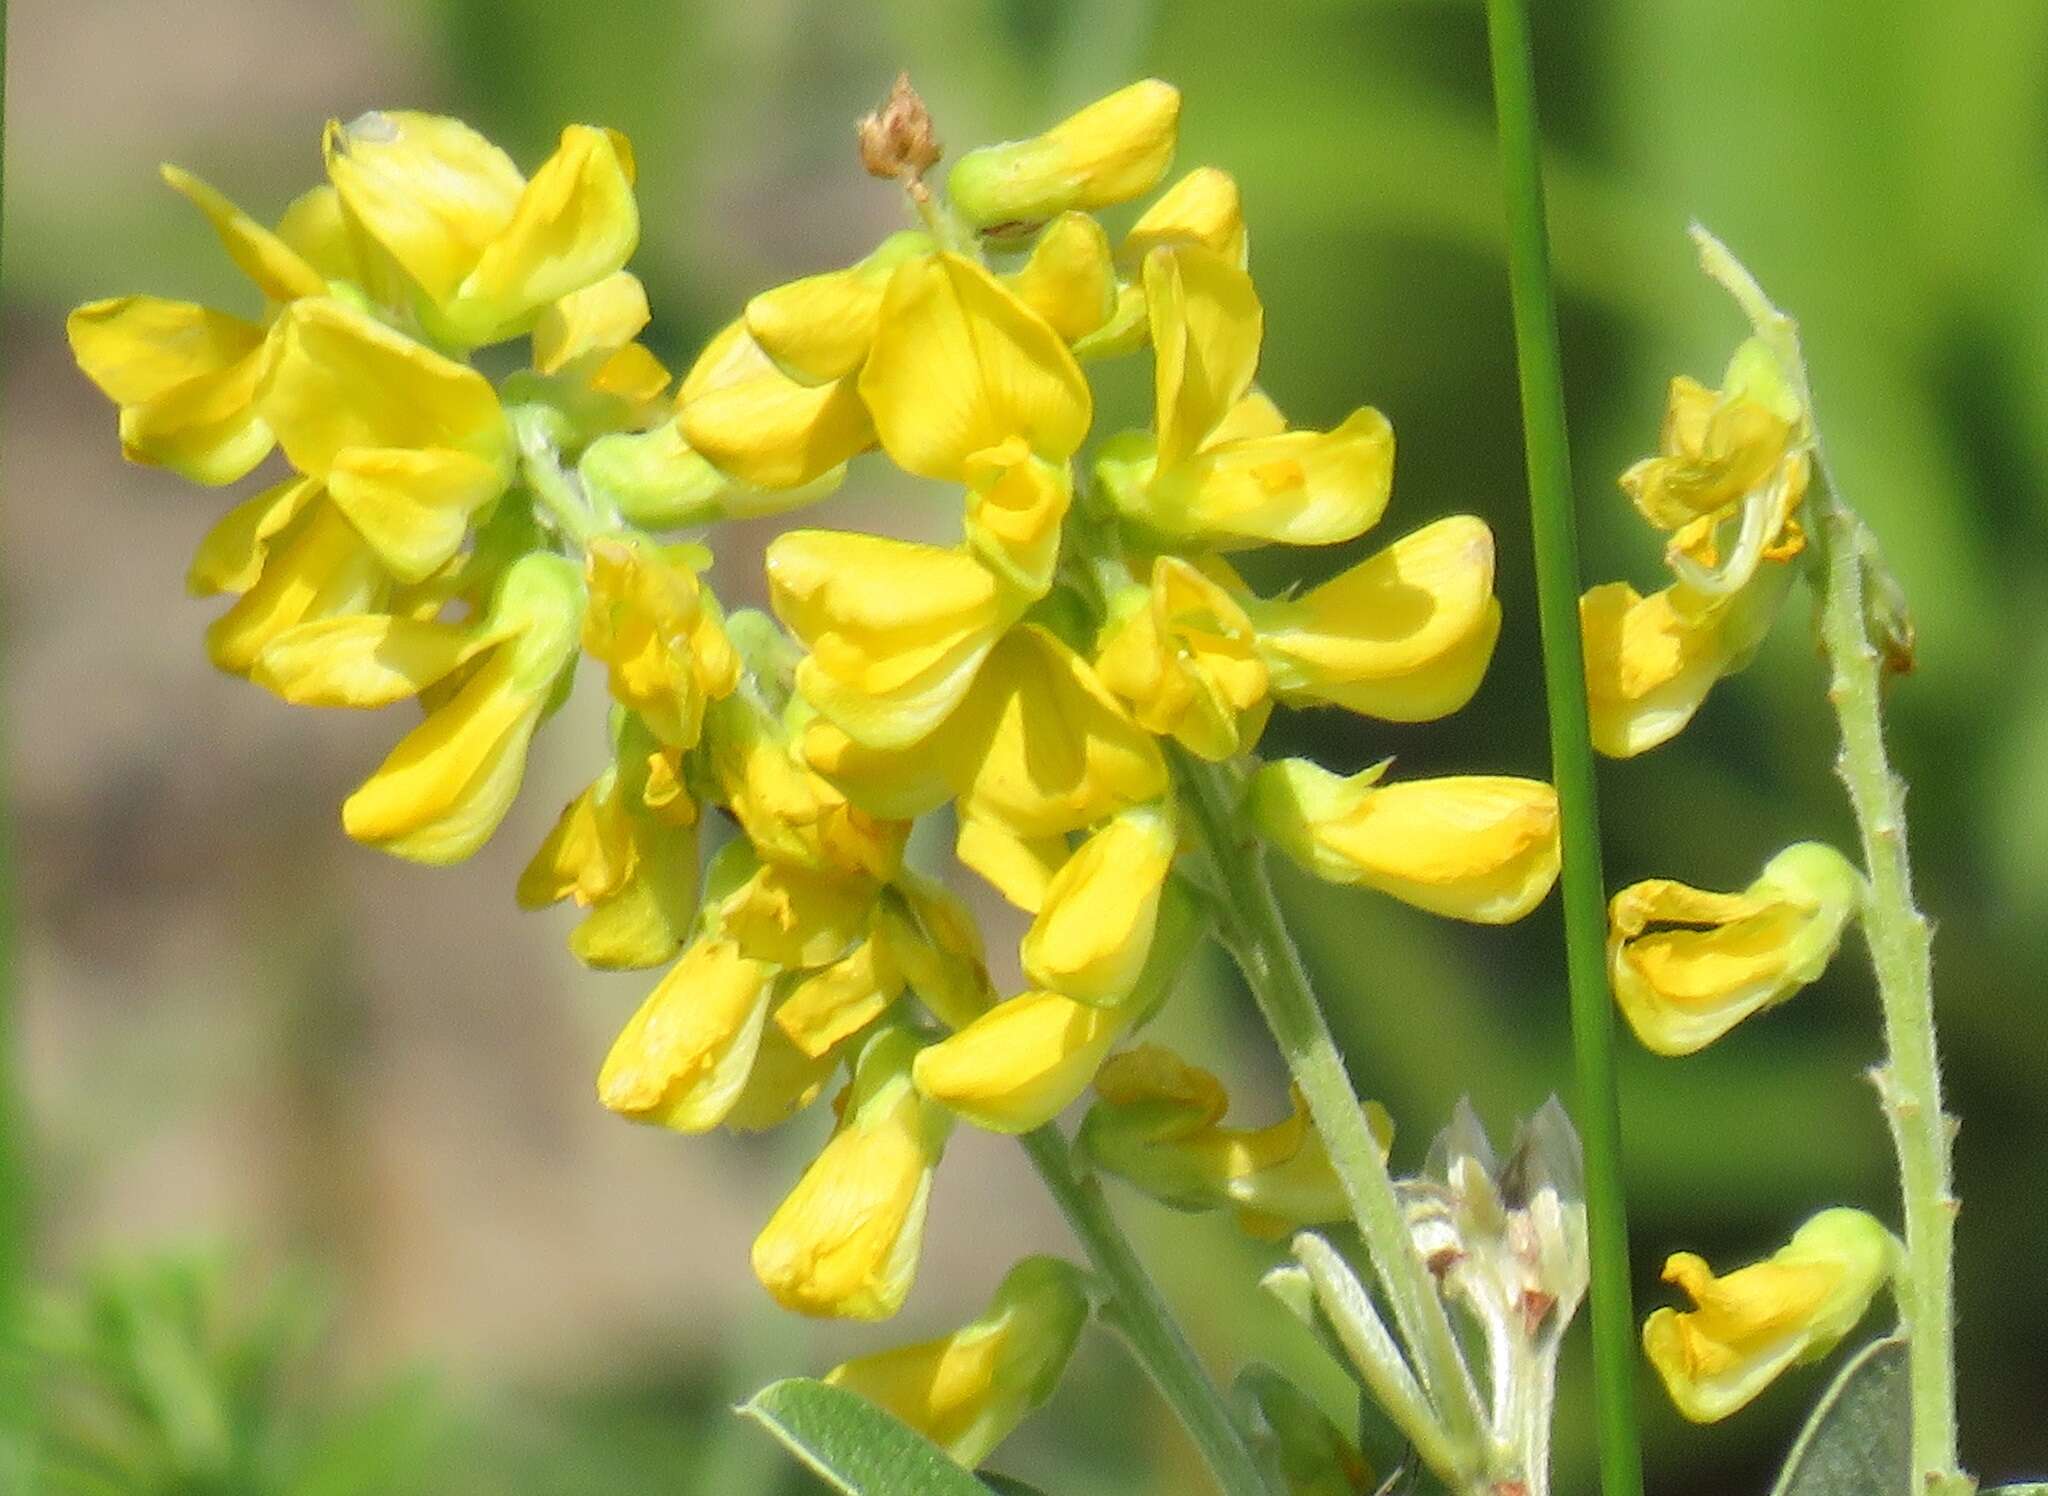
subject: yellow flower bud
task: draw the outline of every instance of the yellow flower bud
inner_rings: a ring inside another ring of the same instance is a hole
[[[866,1042],[858,1059],[839,1128],[755,1240],[751,1256],[755,1274],[779,1304],[800,1313],[869,1320],[887,1318],[899,1309],[914,1280],[932,1177],[951,1126],[951,1116],[919,1095],[909,1076],[919,1041],[905,1030],[884,1030]]]
[[[1053,219],[1037,237],[1026,263],[1008,279],[1017,296],[1071,345],[1103,327],[1115,313],[1118,291],[1108,239],[1099,222],[1086,213],[1070,212]]]
[[[118,407],[123,454],[129,461],[167,468],[197,482],[218,486],[239,480],[267,456],[275,440],[255,401],[263,366],[264,330],[240,318],[194,304],[147,296],[129,296],[94,302],[75,309],[66,321],[67,335],[79,367]]]
[[[324,480],[335,502],[401,580],[418,581],[446,562],[458,549],[474,513],[505,490],[513,464],[512,436],[495,393],[484,376],[420,345],[339,301],[322,297],[294,302],[271,329],[259,406],[295,468]]]
[[[881,1016],[902,990],[903,978],[890,945],[885,924],[878,920],[874,931],[847,955],[803,978],[775,1011],[775,1024],[801,1052],[816,1059]]]
[[[793,490],[821,482],[876,439],[873,424],[851,377],[814,386],[798,382],[780,370],[754,340],[743,319],[730,324],[711,340],[684,381],[678,396],[677,428],[689,447],[722,472],[763,490]]]
[[[1122,813],[1089,838],[1050,880],[1036,918],[1022,941],[1020,953],[1025,976],[1037,986],[1097,1006],[1118,1004],[1133,992],[1150,952],[1163,889],[1178,845],[1171,819],[1160,807],[1140,806]]]
[[[880,820],[848,802],[846,796],[797,757],[781,728],[745,693],[736,693],[715,703],[707,720],[706,737],[720,801],[737,820],[751,845],[764,860],[783,862],[824,872],[839,870],[884,880],[896,870],[910,826],[903,820]]]
[[[912,1069],[921,1093],[977,1126],[1001,1133],[1024,1133],[1051,1121],[1088,1086],[1107,1051],[1130,1020],[1131,1014],[1076,1001],[1053,992],[1033,991],[1001,1002],[952,1035],[922,1050]]]
[[[1019,1423],[1052,1395],[1089,1313],[1089,1299],[1081,1274],[1069,1264],[1049,1257],[1029,1257],[1010,1269],[985,1312],[950,1335],[857,1358],[835,1368],[823,1380],[858,1394],[919,1431],[965,1468],[978,1466]]]
[[[1834,1207],[1813,1217],[1768,1259],[1717,1278],[1704,1260],[1690,1253],[1673,1254],[1666,1263],[1663,1279],[1683,1289],[1696,1305],[1689,1311],[1659,1308],[1644,1322],[1643,1345],[1678,1410],[1693,1422],[1716,1422],[1745,1406],[1789,1366],[1821,1358],[1852,1330],[1892,1272],[1896,1245],[1882,1224],[1862,1211]]]
[[[1659,1054],[1678,1055],[1698,1051],[1747,1017],[1783,1002],[1822,974],[1862,901],[1862,878],[1841,855],[1825,845],[1801,842],[1776,855],[1747,890],[1733,894],[1711,893],[1667,880],[1640,881],[1617,894],[1610,905],[1608,962],[1616,999],[1640,1041]]]
[[[1242,583],[1219,562],[1202,569],[1176,556],[1163,555],[1154,560],[1149,588],[1115,600],[1095,666],[1105,686],[1130,703],[1138,722],[1154,734],[1170,735],[1196,755],[1216,762],[1228,758],[1255,742],[1270,712],[1267,669],[1259,653]]]
[[[1257,366],[1263,331],[1263,310],[1249,275],[1224,257],[1197,244],[1152,250],[1143,261],[1143,281],[1154,352],[1154,376],[1159,468],[1169,471],[1192,456],[1248,392]]]
[[[622,267],[638,243],[639,219],[632,191],[634,168],[630,147],[618,133],[575,124],[564,129],[556,151],[528,182],[505,154],[458,120],[408,111],[376,111],[344,125],[330,121],[323,144],[328,174],[351,218],[406,272],[418,290],[418,312],[437,338],[466,347],[489,343],[527,331],[548,303],[602,280]]]
[[[608,1109],[634,1120],[650,1122],[689,1134],[717,1127],[736,1103],[749,1079],[773,987],[774,967],[745,957],[732,941],[706,937],[693,944],[659,982],[622,1031],[604,1062],[598,1081],[598,1097]]]
[[[1291,704],[1329,703],[1390,721],[1423,721],[1443,717],[1465,705],[1480,684],[1500,628],[1500,607],[1493,595],[1493,540],[1485,522],[1470,516],[1452,516],[1419,530],[1297,599],[1261,605],[1254,609],[1259,654],[1270,671],[1275,695]]]
[[[839,872],[817,872],[794,866],[763,862],[716,905],[715,926],[749,956],[787,968],[805,970],[827,966],[847,954],[864,937],[877,888],[871,881]]]
[[[739,682],[739,659],[723,630],[715,601],[696,575],[707,556],[692,546],[659,547],[643,539],[602,538],[591,541],[584,561],[589,600],[581,636],[585,650],[607,666],[613,698],[639,715],[661,743],[686,750],[699,742],[707,703],[731,694]]]
[[[1480,923],[1507,923],[1526,915],[1548,892],[1559,870],[1557,795],[1549,784],[1502,776],[1464,776],[1380,784],[1386,763],[1346,778],[1299,759],[1268,764],[1253,780],[1252,812],[1265,833],[1294,860],[1326,881],[1370,887],[1431,912]]]
[[[867,356],[880,321],[884,294],[896,268],[910,258],[931,253],[933,245],[929,234],[906,230],[887,237],[874,252],[854,266],[798,280],[756,295],[746,304],[745,327],[762,351],[793,379],[811,385],[827,383],[857,372]]]
[[[1077,1142],[1095,1163],[1169,1206],[1190,1211],[1235,1207],[1244,1229],[1266,1237],[1294,1228],[1348,1218],[1349,1208],[1342,1186],[1297,1093],[1289,1118],[1258,1130],[1222,1127],[1229,1099],[1217,1078],[1160,1047],[1145,1045],[1110,1058],[1095,1080],[1100,1099],[1083,1121]],[[1367,1120],[1384,1153],[1391,1141],[1391,1124],[1382,1108],[1368,1104]]]
[[[412,860],[445,865],[469,857],[494,833],[518,792],[531,735],[550,706],[561,672],[573,660],[583,605],[582,587],[572,562],[538,552],[515,563],[502,580],[485,624],[488,632],[502,637],[453,693],[433,707],[424,722],[402,740],[373,775],[343,804],[343,828],[355,839]]]
[[[1017,612],[990,571],[966,551],[855,533],[791,530],[768,547],[766,566],[774,612],[811,653],[797,670],[797,687],[811,704],[858,743],[876,749],[904,748],[926,737],[959,706],[987,654]]]
[[[989,228],[1041,221],[1071,209],[1091,210],[1123,202],[1152,190],[1170,165],[1176,144],[1180,91],[1155,78],[1129,85],[1083,109],[1041,135],[1026,140],[976,149],[961,157],[947,177],[947,197],[952,207],[974,227]]]
[[[884,450],[902,469],[923,476],[960,482],[967,477],[970,457],[1020,437],[1038,456],[1059,464],[1073,455],[1088,431],[1093,409],[1089,387],[1058,331],[985,268],[957,254],[941,253],[910,259],[896,269],[886,288],[879,326],[858,384]]]
[[[1030,598],[1042,597],[1049,589],[1058,559],[1062,523],[1072,499],[1072,471],[1067,463],[1052,464],[1034,454],[1020,436],[970,455],[964,472],[969,491],[964,517],[966,548],[1018,592]]]

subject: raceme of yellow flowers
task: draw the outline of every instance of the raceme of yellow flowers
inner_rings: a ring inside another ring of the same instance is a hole
[[[1796,378],[1759,338],[1738,347],[1718,391],[1681,376],[1671,383],[1658,453],[1629,467],[1620,483],[1641,516],[1670,537],[1665,554],[1673,582],[1647,599],[1623,582],[1594,587],[1581,600],[1594,743],[1610,756],[1632,756],[1669,741],[1693,718],[1716,681],[1746,665],[1781,608],[1806,541],[1799,513],[1813,464],[1811,428]],[[1775,855],[1746,889],[1722,894],[1662,878],[1638,882],[1616,893],[1609,908],[1608,965],[1615,1000],[1640,1042],[1662,1056],[1692,1055],[1750,1016],[1783,1003],[1822,974],[1865,902],[1864,878],[1838,851],[1817,843],[1797,843]],[[1772,1257],[1719,1278],[1691,1252],[1671,1255],[1663,1276],[1694,1300],[1692,1310],[1656,1309],[1643,1326],[1643,1345],[1679,1411],[1694,1421],[1717,1421],[1748,1403],[1787,1367],[1824,1356],[1852,1329],[1895,1269],[1897,1247],[1884,1225],[1862,1211],[1833,1207],[1814,1216]]]
[[[1230,564],[1246,548],[1349,543],[1383,517],[1395,450],[1386,418],[1363,406],[1328,430],[1295,428],[1257,381],[1264,324],[1236,182],[1206,166],[1169,180],[1181,99],[1154,80],[1116,92],[1035,139],[968,152],[937,191],[931,123],[906,89],[860,129],[864,165],[902,188],[906,224],[862,259],[755,295],[677,380],[637,341],[651,313],[628,263],[639,237],[632,150],[616,132],[575,125],[531,175],[458,120],[393,110],[327,126],[324,180],[263,223],[184,171],[164,168],[256,289],[249,315],[141,294],[81,306],[68,325],[78,364],[117,406],[124,454],[214,487],[266,473],[200,543],[189,586],[231,599],[205,640],[216,664],[302,706],[380,708],[413,697],[421,714],[342,809],[349,836],[421,863],[459,862],[492,837],[517,795],[532,737],[565,700],[579,657],[601,666],[612,702],[605,758],[518,880],[522,906],[575,905],[571,950],[592,967],[662,969],[598,1076],[606,1107],[681,1132],[772,1127],[839,1087],[831,1136],[754,1244],[754,1270],[779,1303],[813,1315],[888,1317],[911,1289],[932,1182],[953,1126],[1031,1130],[1097,1084],[1096,1161],[1181,1206],[1233,1208],[1266,1233],[1339,1218],[1343,1202],[1307,1119],[1226,1130],[1220,1085],[1132,1036],[1153,1019],[1208,921],[1176,798],[1177,764],[1231,764],[1260,830],[1312,873],[1466,921],[1514,921],[1543,899],[1558,870],[1556,801],[1548,785],[1488,774],[1421,780],[1253,756],[1276,703],[1413,723],[1455,712],[1475,692],[1500,628],[1490,532],[1471,516],[1436,519],[1306,592],[1259,596]],[[1670,592],[1587,603],[1618,648],[1607,743],[1667,736],[1744,647],[1797,539],[1799,414],[1750,357],[1724,391],[1676,394],[1665,453],[1631,478],[1644,514],[1674,532]],[[1078,1294],[1055,1270],[1017,1270],[986,1317],[951,1339],[840,1371],[977,1458],[1058,1370]],[[815,502],[867,453],[957,495],[958,537],[945,544],[820,528],[784,531],[765,556],[772,615],[719,605],[702,530]],[[904,856],[913,822],[950,810],[958,861],[1027,916],[1021,992],[996,992],[968,906]],[[1801,980],[1840,914],[1775,914],[1784,879],[1727,906],[1731,946],[1808,917],[1806,955],[1745,969],[1743,996],[1699,999],[1708,1026]],[[1153,408],[1144,430],[1097,431],[1091,365],[1148,358]],[[1692,1003],[1701,959],[1631,946],[1645,990]],[[473,355],[509,342],[527,364],[493,383]],[[1096,213],[1151,198],[1117,234]]]

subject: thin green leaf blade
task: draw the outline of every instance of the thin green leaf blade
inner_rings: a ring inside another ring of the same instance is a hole
[[[791,1378],[769,1384],[736,1411],[758,1422],[800,1461],[844,1496],[992,1496],[991,1490],[909,1426],[851,1392],[808,1378]]]
[[[2048,1482],[2027,1482],[2029,1483],[2011,1484],[1988,1489],[1980,1493],[1980,1496],[2048,1496]]]
[[[1771,1496],[1867,1496],[1874,1491],[1906,1491],[1911,1483],[1910,1408],[1905,1339],[1895,1336],[1873,1342],[1847,1363],[1815,1408],[1773,1488]]]

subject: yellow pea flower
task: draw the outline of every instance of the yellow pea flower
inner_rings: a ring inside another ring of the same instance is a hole
[[[846,956],[804,977],[775,1010],[774,1022],[799,1051],[814,1058],[821,1057],[880,1017],[902,991],[904,979],[893,952],[887,924],[878,918],[867,937]]]
[[[647,430],[610,431],[588,444],[577,462],[577,472],[585,490],[615,508],[626,521],[647,530],[680,529],[730,520],[778,515],[813,502],[835,490],[844,477],[844,463],[829,468],[801,485],[768,489],[744,481],[718,467],[687,443],[678,418],[663,421]]]
[[[932,253],[931,235],[917,231],[903,231],[888,236],[867,258],[848,268],[807,277],[756,295],[748,302],[744,315],[745,328],[765,355],[791,378],[805,385],[825,384],[856,373],[866,359],[880,323],[884,296],[895,269],[907,260]]]
[[[599,1100],[609,1109],[633,1120],[652,1122],[686,1134],[705,1131],[720,1124],[734,1107],[749,1080],[773,988],[773,966],[747,958],[732,941],[706,936],[693,943],[657,985],[618,1036],[597,1079]]]
[[[1162,1047],[1146,1045],[1112,1056],[1095,1079],[1099,1100],[1085,1118],[1078,1135],[1079,1147],[1098,1165],[1172,1208],[1193,1211],[1234,1207],[1244,1228],[1261,1236],[1279,1235],[1290,1229],[1348,1218],[1349,1208],[1339,1179],[1297,1093],[1289,1118],[1257,1130],[1222,1127],[1230,1100],[1217,1078]],[[1383,1109],[1369,1103],[1366,1117],[1384,1153],[1391,1141],[1391,1124]]]
[[[760,1132],[780,1125],[816,1101],[841,1061],[837,1048],[815,1057],[804,1054],[774,1022],[764,1025],[746,1082],[720,1124],[734,1132]]]
[[[873,882],[839,872],[818,872],[796,866],[762,862],[716,905],[714,923],[748,955],[790,969],[807,970],[828,966],[845,956],[865,937],[877,889]]]
[[[560,676],[574,657],[584,598],[576,566],[560,557],[538,552],[515,562],[501,581],[483,631],[496,639],[454,691],[438,703],[343,806],[343,828],[355,839],[415,861],[446,865],[469,857],[491,836],[509,809],[522,781],[528,744],[555,697]],[[299,653],[309,675],[321,668],[315,651]],[[351,635],[344,641],[359,660],[361,639]]]
[[[1852,1330],[1893,1271],[1896,1245],[1882,1224],[1862,1211],[1834,1207],[1812,1217],[1771,1258],[1717,1278],[1698,1256],[1682,1252],[1669,1257],[1662,1276],[1694,1300],[1693,1310],[1657,1309],[1643,1326],[1643,1345],[1679,1412],[1696,1423],[1719,1421],[1745,1406],[1788,1367],[1821,1358]]]
[[[700,548],[689,546],[662,547],[644,539],[604,538],[591,541],[585,553],[585,580],[589,598],[582,634],[583,649],[607,666],[612,697],[638,715],[665,746],[692,749],[701,738],[706,705],[733,692],[739,683],[740,660],[722,627],[715,599],[699,581],[698,570],[710,560]]]
[[[129,461],[167,468],[197,482],[216,486],[237,481],[266,457],[275,441],[254,402],[263,367],[264,330],[253,322],[191,303],[137,295],[97,301],[79,307],[67,318],[67,335],[77,364],[103,393],[120,407],[119,425],[123,454]]]
[[[1703,1048],[1745,1018],[1786,1001],[1823,972],[1863,899],[1862,878],[1841,854],[1821,844],[1800,843],[1779,852],[1745,891],[1729,894],[1707,892],[1661,878],[1633,884],[1616,895],[1609,908],[1608,964],[1617,1001],[1640,1041],[1659,1054],[1684,1055]]]
[[[1133,589],[1113,601],[1095,665],[1104,685],[1131,705],[1132,713],[1149,732],[1171,736],[1196,755],[1214,761],[1226,759],[1255,743],[1270,712],[1267,667],[1260,654],[1243,584],[1218,561],[1201,568],[1176,556],[1162,555],[1154,559],[1149,588]]]
[[[505,491],[514,461],[513,437],[495,392],[484,376],[419,344],[338,300],[318,298],[294,302],[270,331],[258,406],[296,469],[323,480],[332,499],[401,580],[417,582],[449,560],[460,546],[475,512]]]
[[[1121,241],[1117,258],[1127,265],[1141,265],[1153,249],[1192,242],[1207,248],[1241,269],[1247,262],[1247,238],[1240,191],[1233,176],[1217,168],[1204,166],[1187,173],[1149,206]]]
[[[814,385],[799,382],[780,369],[755,340],[742,317],[714,336],[684,379],[678,394],[676,428],[684,443],[719,472],[763,490],[799,490],[828,481],[850,458],[874,444],[876,430],[852,376]]]
[[[921,1097],[909,1075],[920,1042],[905,1029],[884,1029],[863,1045],[843,1105],[841,1125],[756,1239],[751,1255],[755,1274],[780,1305],[801,1313],[868,1320],[887,1318],[899,1309],[914,1280],[932,1177],[951,1127],[950,1114]]]
[[[297,625],[321,619],[374,612],[385,604],[393,590],[390,575],[356,530],[329,501],[317,479],[294,478],[267,489],[236,506],[204,537],[188,572],[187,586],[196,595],[239,593],[237,600],[206,632],[207,653],[218,669],[246,676],[271,641]]]
[[[1480,923],[1507,923],[1525,916],[1547,894],[1559,871],[1558,815],[1555,791],[1547,783],[1502,776],[1460,776],[1381,784],[1385,763],[1346,778],[1302,760],[1282,760],[1266,765],[1254,778],[1250,800],[1253,816],[1274,843],[1302,866],[1327,881],[1371,887],[1429,912]]]
[[[873,343],[858,383],[883,449],[897,465],[920,476],[965,482],[972,457],[1017,437],[1048,462],[1065,462],[1080,446],[1093,416],[1090,388],[1059,333],[1011,289],[971,259],[948,252],[915,257],[898,266],[888,283]]]
[[[645,426],[661,418],[658,403],[670,380],[669,371],[636,338],[652,317],[643,284],[630,272],[621,270],[551,302],[535,321],[531,342],[533,370],[575,390],[576,425],[584,432]]]
[[[969,909],[945,887],[906,868],[897,873],[876,911],[877,926],[883,930],[887,948],[906,985],[933,1014],[952,1029],[964,1028],[995,1002],[979,929]]]
[[[1426,721],[1448,715],[1467,703],[1481,682],[1499,632],[1501,609],[1493,595],[1494,543],[1485,522],[1470,516],[1453,516],[1424,527],[1296,599],[1254,605],[1258,649],[1278,698],[1296,705],[1325,702],[1389,721]]]
[[[1060,548],[1061,526],[1072,499],[1071,465],[1051,463],[1034,454],[1021,436],[970,455],[965,474],[969,491],[964,517],[965,547],[1023,597],[1041,598],[1050,588]]]
[[[535,910],[569,898],[590,914],[570,933],[570,949],[582,963],[601,969],[631,969],[661,964],[677,954],[695,921],[698,862],[695,806],[685,792],[669,796],[654,781],[657,766],[668,764],[660,746],[637,718],[627,717],[616,732],[615,763],[569,804],[519,879],[516,892],[521,907]]]
[[[1057,1259],[1037,1255],[1020,1261],[1006,1275],[984,1313],[949,1335],[856,1358],[834,1368],[823,1380],[856,1393],[919,1431],[966,1469],[978,1466],[1027,1415],[1044,1403],[1055,1388],[1089,1315],[1090,1299],[1080,1271]]]
[[[411,111],[371,111],[346,124],[330,120],[322,143],[328,174],[350,219],[403,269],[416,288],[415,309],[436,340],[472,348],[526,332],[549,303],[604,279],[623,266],[638,243],[639,219],[633,193],[634,166],[630,146],[618,133],[575,124],[564,129],[556,151],[528,181],[505,154],[458,120]]]
[[[1171,817],[1159,806],[1140,806],[1121,813],[1092,835],[1051,877],[1035,919],[1021,942],[1020,955],[1025,977],[1038,986],[1090,1005],[1118,1005],[1133,992],[1151,951],[1163,891],[1178,845]]]
[[[1152,190],[1169,167],[1176,146],[1180,91],[1158,79],[1148,79],[1125,87],[1088,106],[1032,139],[980,148],[963,155],[949,173],[945,190],[951,207],[976,228],[997,229],[1042,221],[1069,210],[1093,210],[1130,200]]]
[[[1054,992],[1032,991],[999,1003],[959,1031],[919,1052],[912,1071],[920,1093],[979,1127],[1002,1133],[1023,1133],[1048,1123],[1085,1090],[1109,1049],[1134,1016],[1128,1012],[1077,1001]]]
[[[1609,757],[1632,757],[1669,741],[1693,718],[1716,682],[1743,669],[1759,648],[1793,580],[1790,566],[1768,565],[1732,597],[1708,599],[1682,581],[1646,598],[1622,581],[1590,588],[1580,599],[1592,739],[1596,750]]]
[[[889,878],[898,867],[909,828],[907,822],[878,819],[850,803],[845,795],[799,758],[781,726],[742,690],[713,704],[705,726],[710,768],[720,802],[738,821],[749,843],[764,860],[783,862],[823,872],[846,871],[879,880]]]
[[[1362,407],[1330,432],[1289,431],[1270,402],[1252,392],[1264,317],[1250,278],[1240,266],[1199,242],[1154,247],[1143,260],[1143,291],[1154,350],[1156,441],[1132,434],[1107,443],[1095,466],[1102,490],[1127,518],[1162,537],[1225,548],[1263,542],[1325,544],[1352,538],[1377,522],[1390,494],[1394,445],[1391,429],[1379,411]]]
[[[1101,330],[1116,312],[1118,289],[1108,237],[1097,219],[1083,212],[1066,212],[1053,219],[1038,235],[1024,264],[1007,279],[1019,298],[1071,345]]]
[[[1021,601],[1006,596],[993,573],[967,551],[857,533],[806,530],[785,532],[769,546],[765,565],[774,612],[809,652],[797,672],[797,688],[808,701],[850,737],[870,749],[900,749],[924,739],[961,704],[989,652],[1021,609]]]

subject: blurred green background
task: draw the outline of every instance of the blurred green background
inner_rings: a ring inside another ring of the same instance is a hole
[[[856,1347],[937,1330],[977,1307],[1016,1253],[1066,1241],[1009,1144],[962,1133],[939,1176],[921,1283],[899,1323],[879,1332],[791,1323],[764,1308],[744,1252],[822,1123],[771,1140],[679,1139],[613,1122],[589,1098],[597,1059],[646,982],[580,973],[554,920],[515,916],[510,883],[599,741],[592,691],[542,740],[523,807],[481,860],[445,874],[385,862],[340,837],[333,807],[393,736],[387,723],[292,713],[205,668],[182,568],[218,501],[117,459],[112,414],[67,361],[60,318],[77,301],[128,289],[216,299],[240,294],[201,221],[154,180],[158,160],[179,160],[268,216],[317,175],[321,120],[392,104],[460,111],[532,165],[570,119],[622,127],[637,145],[655,347],[677,364],[755,288],[853,258],[897,222],[898,205],[855,167],[848,124],[907,66],[956,146],[1029,133],[1129,77],[1156,72],[1186,92],[1181,164],[1220,164],[1242,180],[1269,329],[1261,381],[1302,425],[1377,403],[1401,440],[1394,508],[1375,542],[1454,510],[1481,513],[1499,534],[1506,633],[1478,701],[1444,725],[1389,730],[1335,714],[1277,720],[1265,745],[1349,769],[1394,751],[1409,771],[1543,771],[1545,748],[1482,16],[1476,0],[696,4],[691,0],[14,0],[8,46],[4,575],[19,1075],[25,1088],[34,1281],[72,1355],[126,1367],[128,1412],[71,1410],[114,1446],[186,1451],[78,1491],[775,1494],[807,1487],[722,1407],[773,1373],[823,1369]],[[1989,1478],[2048,1472],[2048,1160],[2048,153],[2048,9],[2033,0],[1899,0],[1883,5],[1546,0],[1535,20],[1587,578],[1656,583],[1655,546],[1611,481],[1652,443],[1669,374],[1713,377],[1743,329],[1689,261],[1687,219],[1710,224],[1802,319],[1832,461],[1888,547],[1919,622],[1919,669],[1892,692],[1961,1139],[1961,1348],[1965,1462]],[[1640,1298],[1670,1249],[1744,1259],[1834,1200],[1892,1212],[1889,1152],[1861,1071],[1878,1049],[1865,962],[1853,951],[1801,999],[1687,1062],[1625,1052],[1623,1106]],[[1472,930],[1290,878],[1302,936],[1363,1090],[1391,1106],[1407,1167],[1463,1092],[1499,1130],[1568,1080],[1555,905],[1509,931]],[[1737,887],[1788,840],[1849,840],[1808,618],[1796,601],[1762,657],[1671,747],[1602,772],[1608,872]],[[1198,1490],[1184,1443],[1106,1336],[1092,1336],[1060,1396],[995,1462],[1061,1496]],[[1334,1398],[1343,1384],[1250,1285],[1271,1251],[1123,1195],[1118,1201],[1217,1366],[1271,1357]],[[1759,1492],[1823,1376],[1803,1371],[1722,1427],[1690,1429],[1643,1387],[1654,1491]],[[1250,1115],[1279,1107],[1282,1082],[1246,1001],[1212,964],[1166,1016],[1167,1032],[1228,1072]],[[1561,1491],[1587,1489],[1582,1342],[1564,1400]],[[728,601],[759,597],[746,533],[719,568]],[[866,474],[841,503],[872,519],[896,511],[887,478]],[[1310,558],[1324,575],[1363,547]]]

